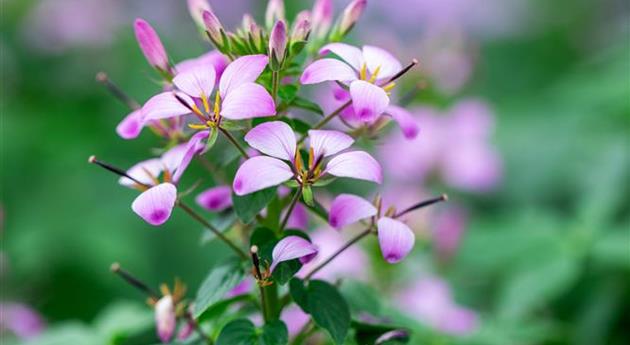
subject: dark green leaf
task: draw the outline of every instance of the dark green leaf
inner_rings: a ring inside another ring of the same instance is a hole
[[[352,320],[351,326],[355,331],[355,338],[358,344],[375,344],[377,339],[383,337],[379,343],[380,344],[406,344],[409,340],[409,331],[393,325],[365,323],[360,321]],[[389,333],[387,337],[382,336]],[[389,338],[389,340],[385,340],[384,338]]]
[[[281,285],[284,285],[301,269],[302,265],[298,259],[293,260],[285,261],[277,265],[272,274],[274,281]]]
[[[372,287],[363,283],[353,280],[344,280],[340,287],[340,291],[348,303],[354,315],[367,313],[373,316],[380,316],[382,307],[381,302],[381,294]]]
[[[297,94],[298,88],[296,85],[292,84],[286,84],[279,88],[278,93],[279,98],[283,101],[287,103],[291,103],[295,98]]]
[[[254,231],[250,239],[250,244],[258,246],[259,250],[259,255],[262,261],[263,265],[272,263],[272,250],[279,240],[275,233],[271,229],[260,227]],[[300,269],[302,265],[298,259],[286,261],[277,265],[272,275],[275,282],[281,285],[286,284]],[[289,231],[285,231],[285,237],[291,235],[295,235],[295,232]],[[299,236],[304,237],[305,234]],[[308,239],[308,235],[304,238]]]
[[[265,325],[261,330],[257,330],[253,323],[247,319],[238,319],[228,323],[221,331],[216,341],[216,345],[284,345],[288,343],[288,331],[286,326],[283,322],[279,320],[271,322]]]
[[[273,198],[277,196],[276,187],[272,187],[260,191],[242,196],[232,195],[233,202],[233,206],[239,219],[245,223],[250,223],[259,212],[269,204]]]
[[[193,314],[195,318],[199,318],[203,313],[221,300],[226,294],[243,280],[245,276],[245,271],[239,260],[235,259],[230,260],[213,267],[199,289],[195,301],[195,305]]]
[[[293,101],[291,104],[292,106],[306,110],[316,113],[320,115],[323,115],[323,111],[319,105],[313,102],[303,98],[297,96]]]
[[[290,294],[293,300],[304,312],[308,313],[308,308],[307,291],[302,280],[297,278],[293,278],[289,284]]]
[[[260,340],[260,345],[284,345],[288,343],[288,330],[286,326],[283,321],[277,320],[268,323],[262,327],[262,334]]]

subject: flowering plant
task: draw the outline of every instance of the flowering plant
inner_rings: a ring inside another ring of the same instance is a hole
[[[287,344],[290,338],[297,344],[326,335],[331,342],[342,345],[352,335],[358,343],[406,342],[410,332],[386,320],[370,320],[352,310],[337,281],[320,276],[365,237],[376,237],[384,262],[394,264],[403,261],[414,248],[415,235],[407,223],[410,213],[446,199],[445,195],[418,201],[401,210],[386,204],[377,192],[372,201],[350,193],[345,183],[351,178],[378,185],[384,182],[383,166],[368,151],[352,147],[374,142],[392,119],[398,123],[406,139],[414,139],[420,131],[403,104],[394,105],[391,96],[398,80],[418,63],[415,59],[404,67],[392,53],[369,44],[360,48],[341,42],[357,23],[368,1],[353,0],[333,24],[332,0],[317,0],[312,10],[300,12],[292,21],[287,21],[282,0],[269,0],[264,25],[258,24],[246,13],[242,26],[233,31],[226,30],[205,0],[188,0],[191,16],[215,49],[199,57],[173,64],[156,31],[148,22],[138,18],[133,25],[141,51],[162,80],[161,91],[141,105],[118,88],[104,73],[97,78],[131,109],[116,130],[123,139],[135,139],[145,127],[153,131],[163,144],[158,156],[141,162],[125,170],[92,156],[88,161],[120,175],[119,184],[139,191],[130,208],[149,225],[162,226],[172,217],[174,208],[181,209],[231,249],[234,255],[213,267],[194,297],[186,295],[186,286],[178,279],[172,287],[163,284],[158,292],[115,263],[111,270],[147,295],[149,303],[154,309],[157,334],[162,342],[178,341],[209,344]],[[308,228],[309,215],[343,233],[350,224],[359,223],[365,229],[323,257],[323,243],[316,240],[320,233],[334,230]],[[325,115],[318,104],[307,97],[310,85],[326,82],[335,85],[334,98],[344,102],[335,110]],[[199,194],[196,190],[199,183],[184,187],[186,168],[197,162],[204,167],[215,185]],[[214,214],[210,221],[185,200],[190,193],[198,193],[195,200],[199,207]],[[299,328],[294,325],[300,317],[306,319]],[[330,183],[338,179],[342,182],[331,188]]]

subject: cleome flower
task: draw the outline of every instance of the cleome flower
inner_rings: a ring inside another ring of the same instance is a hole
[[[266,155],[253,157],[247,160],[241,165],[236,173],[233,184],[233,189],[237,195],[241,196],[280,184],[293,178],[301,186],[310,186],[328,174],[340,177],[347,177],[375,182],[380,184],[382,180],[382,172],[380,164],[369,154],[363,151],[340,152],[351,146],[354,141],[351,137],[341,132],[329,130],[309,130],[309,159],[305,165],[298,149],[294,132],[288,124],[280,121],[273,121],[260,124],[249,131],[245,137],[245,141],[251,146]],[[333,156],[324,167],[324,159]]]

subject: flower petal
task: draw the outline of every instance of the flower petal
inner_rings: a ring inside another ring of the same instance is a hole
[[[314,155],[317,159],[322,155],[326,157],[333,155],[351,146],[354,141],[353,138],[343,132],[331,130],[309,130],[308,133],[310,146],[314,151]]]
[[[329,216],[329,224],[336,229],[339,230],[346,226],[366,218],[371,217],[377,214],[376,208],[368,201],[358,196],[350,194],[341,194],[334,199],[331,205]]]
[[[142,183],[148,185],[154,185],[154,178],[158,178],[160,174],[163,170],[164,166],[161,160],[157,158],[141,161],[127,170],[127,175],[128,175]],[[121,177],[118,181],[122,186],[132,187],[136,185],[135,182],[125,177]]]
[[[279,263],[286,261],[300,258],[311,255],[317,252],[316,247],[311,243],[305,239],[299,236],[287,236],[278,242],[275,246],[272,253],[272,263],[270,267],[270,272],[272,272]]]
[[[198,57],[182,61],[175,66],[175,70],[179,73],[183,73],[197,66],[210,66],[214,68],[216,75],[216,79],[219,80],[223,72],[227,66],[229,62],[226,56],[215,50],[213,50],[202,55]]]
[[[155,315],[156,329],[159,337],[162,342],[166,343],[170,341],[175,331],[176,325],[176,317],[175,306],[171,295],[166,295],[158,300],[154,306],[155,310]]]
[[[203,140],[207,139],[209,135],[209,131],[203,131],[199,132],[192,136],[186,145],[186,150],[181,160],[175,169],[173,174],[172,179],[174,183],[178,183],[181,177],[195,155],[199,154],[205,147]]]
[[[191,96],[199,98],[209,98],[215,85],[216,77],[216,72],[212,66],[204,65],[198,65],[190,68],[184,72],[179,73],[173,78],[173,82],[177,88]]]
[[[187,143],[183,143],[176,146],[163,153],[161,157],[162,166],[172,173],[175,171],[180,164],[183,158],[186,153],[188,147]]]
[[[308,211],[301,203],[297,203],[294,208],[288,219],[286,226],[287,229],[298,229],[304,231],[308,231]],[[287,215],[284,211],[283,216]]]
[[[350,83],[350,92],[353,102],[353,107],[359,119],[365,122],[373,122],[377,117],[383,113],[389,104],[389,98],[386,92],[380,87],[362,80],[358,80]]]
[[[288,180],[293,177],[293,173],[291,169],[287,164],[280,160],[275,158],[264,156],[257,156],[249,159],[242,164],[236,173],[233,184],[233,189],[237,195],[241,196],[251,193],[273,186],[277,185]]]
[[[172,183],[162,183],[147,190],[140,194],[132,203],[132,210],[148,223],[155,226],[161,225],[167,221],[171,214],[177,198],[177,189]]]
[[[117,134],[122,138],[127,140],[137,138],[144,126],[144,113],[139,109],[135,110],[129,114],[120,122],[116,128]]]
[[[140,18],[137,18],[134,23],[134,29],[137,41],[145,57],[150,64],[155,67],[167,71],[169,67],[168,57],[161,41],[158,35],[148,22]]]
[[[263,123],[255,127],[246,134],[244,139],[250,146],[263,153],[284,160],[293,161],[296,150],[296,138],[294,133],[290,126],[284,122],[280,121],[273,121]]]
[[[249,82],[232,89],[223,100],[220,113],[224,117],[235,120],[272,116],[276,114],[275,104],[271,96],[263,86]]]
[[[142,113],[143,111],[145,121],[161,119],[179,116],[189,114],[190,110],[179,101],[175,96],[175,94],[191,106],[194,102],[187,94],[180,92],[167,91],[154,96],[147,101],[142,108]]]
[[[382,254],[386,261],[393,264],[399,262],[407,256],[414,246],[415,238],[413,233],[405,223],[386,217],[379,219],[377,226],[378,228],[378,238]]]
[[[353,152],[342,153],[330,160],[326,168],[325,172],[339,177],[347,177],[371,181],[381,184],[382,180],[382,170],[380,165],[372,156],[365,152],[361,151],[351,151]]]
[[[394,76],[397,73],[402,69],[401,63],[390,53],[383,49],[376,47],[367,45],[363,47],[363,56],[368,69],[370,73],[374,73],[378,67],[379,71],[377,79],[383,79]]]
[[[227,66],[223,74],[219,83],[220,96],[223,98],[233,90],[242,84],[254,82],[260,75],[268,64],[268,57],[265,55],[251,55],[243,56],[235,60]]]
[[[210,188],[206,190],[200,194],[195,199],[198,205],[209,211],[214,212],[220,212],[232,206],[232,202],[231,195],[232,192],[230,186],[223,185]]]
[[[307,66],[300,78],[300,82],[303,84],[314,84],[326,81],[341,81],[346,82],[358,79],[357,78],[357,72],[352,69],[349,65],[337,59],[325,58],[316,61]]]
[[[352,66],[355,70],[359,71],[364,63],[363,52],[358,48],[347,44],[341,43],[332,43],[325,46],[320,49],[320,55],[324,55],[331,52],[339,57]]]
[[[417,136],[419,132],[419,128],[418,124],[416,120],[411,113],[401,107],[395,106],[390,106],[384,111],[387,113],[397,122],[400,127],[405,138],[409,139],[413,139]]]

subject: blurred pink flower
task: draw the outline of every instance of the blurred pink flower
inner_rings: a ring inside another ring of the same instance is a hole
[[[434,252],[438,259],[443,262],[449,260],[454,254],[458,248],[467,226],[468,216],[464,209],[457,207],[448,207],[438,213],[434,220],[433,229]]]
[[[20,339],[27,339],[32,338],[40,334],[44,329],[44,322],[38,313],[29,307],[23,304],[9,302],[0,304],[0,333],[7,331],[12,333]]]
[[[417,281],[411,286],[400,293],[396,298],[396,302],[399,308],[420,321],[439,331],[453,335],[462,336],[473,333],[479,326],[479,318],[476,312],[465,307],[459,306],[454,300],[449,286],[446,281],[436,277],[424,277]]]
[[[289,337],[292,338],[296,336],[300,331],[308,322],[310,320],[310,316],[302,311],[297,305],[293,304],[285,308],[282,312],[281,319],[286,325],[288,329]]]

